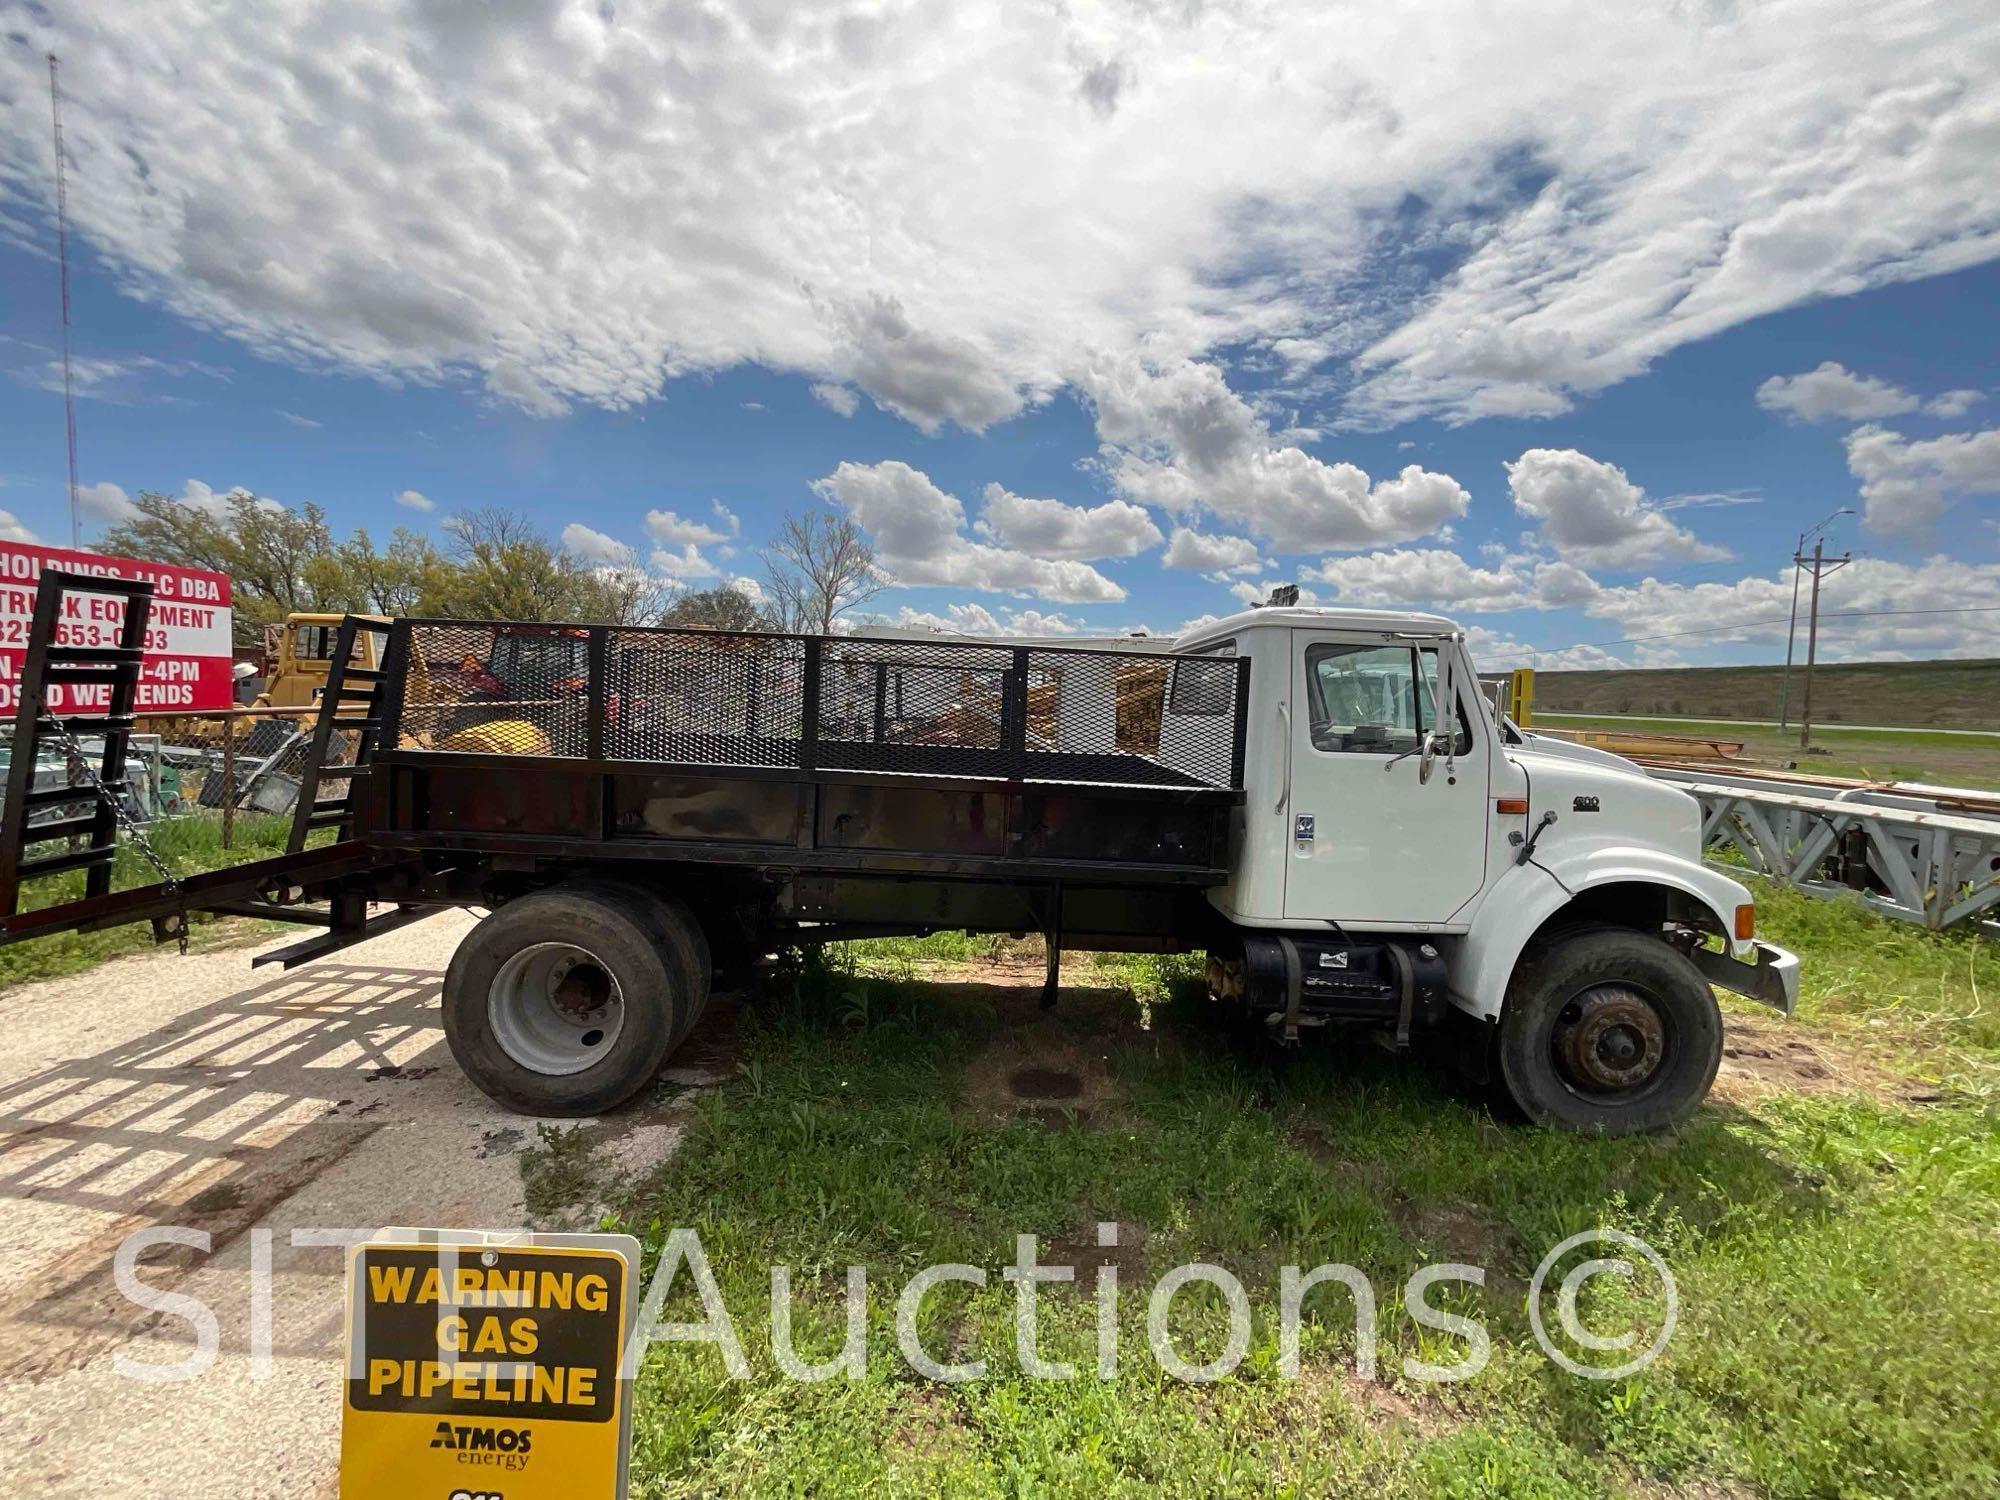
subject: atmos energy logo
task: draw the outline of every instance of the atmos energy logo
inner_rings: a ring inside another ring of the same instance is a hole
[[[533,1434],[529,1429],[504,1428],[438,1421],[429,1448],[448,1449],[457,1451],[459,1463],[495,1465],[510,1469],[526,1468]]]

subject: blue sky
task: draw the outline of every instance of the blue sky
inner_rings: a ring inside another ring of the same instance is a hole
[[[1319,7],[1081,7],[1056,19],[968,5],[959,14],[734,12],[705,29],[668,8],[526,2],[467,17],[382,0],[336,41],[319,6],[252,8],[234,19],[163,4],[17,12],[0,58],[0,505],[14,534],[68,540],[43,50],[64,53],[84,540],[142,488],[205,503],[233,487],[326,508],[338,528],[435,530],[453,508],[496,503],[529,511],[582,555],[697,585],[761,573],[755,551],[785,513],[838,505],[864,525],[895,582],[869,608],[887,618],[1040,632],[1169,633],[1291,580],[1322,601],[1440,608],[1464,620],[1493,665],[1781,659],[1793,537],[1840,506],[1829,539],[1863,558],[1829,585],[1828,656],[2000,655],[1999,195],[1983,165],[2000,142],[2000,39],[1986,7],[1799,4],[1694,26],[1667,8],[1607,31],[1593,10],[1530,5],[1533,23],[1492,30],[1470,9],[1457,49],[1380,17],[1318,65]],[[1507,67],[1543,33],[1584,36],[1568,66],[1617,85],[1579,94],[1559,66],[1517,83]],[[1848,30],[1893,19],[1895,41],[1856,53]],[[1710,90],[1688,125],[1661,126],[1661,106]],[[1785,44],[1810,14],[1815,45]]]

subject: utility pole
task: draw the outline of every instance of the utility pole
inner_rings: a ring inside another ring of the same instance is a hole
[[[60,112],[57,55],[51,51],[47,56],[54,155],[61,313],[61,344],[68,468],[68,494],[71,548],[78,547],[79,541],[77,439],[74,412],[71,358],[69,267],[67,252],[66,172]]]
[[[1840,558],[1829,560],[1824,558],[1824,540],[1816,540],[1814,553],[1809,562],[1801,554],[1795,554],[1795,564],[1810,567],[1812,578],[1809,612],[1808,651],[1805,666],[1801,723],[1800,745],[1802,749],[1809,746],[1811,733],[1813,672],[1816,661],[1817,627],[1821,580],[1824,575],[1837,571],[1852,561],[1851,554],[1843,554]]]
[[[1812,528],[1801,532],[1794,553],[1794,584],[1788,630],[1786,663],[1781,685],[1779,729],[1788,729],[1789,692],[1794,659],[1797,605],[1799,599],[1802,557],[1805,541],[1816,535],[1840,516],[1855,514],[1852,507],[1843,507],[1833,512]]]
[[[1806,534],[1802,531],[1795,546],[1794,563],[1794,582],[1788,627],[1787,654],[1781,688],[1779,729],[1783,732],[1788,726],[1788,713],[1789,691],[1793,666],[1797,608],[1800,589],[1801,569],[1799,563]]]

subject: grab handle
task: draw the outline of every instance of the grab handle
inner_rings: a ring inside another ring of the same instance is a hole
[[[1281,700],[1277,705],[1277,713],[1282,726],[1279,742],[1282,769],[1279,793],[1273,808],[1273,813],[1284,814],[1289,798],[1291,755],[1289,712],[1288,704]]]

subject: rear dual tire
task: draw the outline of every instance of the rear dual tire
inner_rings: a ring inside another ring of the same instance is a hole
[[[1684,1122],[1698,1110],[1718,1073],[1724,1026],[1712,989],[1690,959],[1657,937],[1626,929],[1594,929],[1557,937],[1523,959],[1509,987],[1498,1038],[1500,1072],[1511,1098],[1530,1119],[1541,1125],[1587,1134],[1622,1135],[1668,1128]]]
[[[576,882],[519,898],[492,911],[462,942],[446,971],[442,1015],[448,1044],[465,1075],[485,1094],[510,1110],[528,1115],[577,1116],[606,1112],[628,1101],[650,1083],[699,1020],[709,996],[710,962],[706,941],[687,908],[670,898],[610,883]]]

